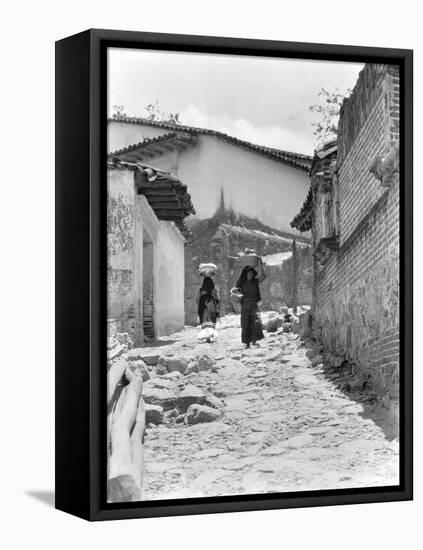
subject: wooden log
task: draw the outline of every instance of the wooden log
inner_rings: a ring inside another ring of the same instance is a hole
[[[108,502],[124,502],[137,501],[141,499],[141,488],[143,464],[143,453],[142,444],[145,427],[145,413],[141,395],[142,389],[142,377],[139,370],[131,370],[128,366],[125,371],[125,377],[129,383],[122,391],[116,404],[111,418],[109,439],[110,443],[110,452],[108,468]]]
[[[112,364],[107,374],[107,401],[108,407],[112,402],[114,397],[117,390],[118,384],[122,382],[122,378],[129,363],[124,359],[119,359]]]

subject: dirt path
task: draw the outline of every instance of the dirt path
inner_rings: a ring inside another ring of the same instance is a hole
[[[145,465],[143,500],[290,491],[398,484],[398,440],[389,441],[381,427],[365,415],[365,405],[352,400],[339,390],[325,375],[322,366],[313,367],[306,355],[307,350],[297,335],[279,333],[267,334],[259,349],[243,350],[240,341],[239,316],[233,315],[224,317],[219,327],[219,340],[214,344],[197,344],[196,339],[198,329],[189,328],[172,336],[175,341],[168,349],[181,354],[207,354],[215,360],[216,372],[206,371],[181,377],[178,382],[180,390],[189,383],[220,397],[225,404],[221,418],[212,422],[188,425],[170,420],[166,423],[148,428],[145,439]]]

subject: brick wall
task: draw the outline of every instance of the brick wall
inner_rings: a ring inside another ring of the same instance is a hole
[[[365,65],[351,96],[342,107],[339,128],[336,181],[339,205],[338,249],[331,252],[324,266],[315,259],[314,316],[314,335],[331,351],[345,355],[353,363],[355,373],[368,381],[384,401],[390,403],[398,394],[399,330],[399,178],[397,172],[390,174],[388,185],[382,175],[392,166],[384,167],[386,160],[399,138],[399,79],[396,67],[383,65]],[[314,205],[313,242],[316,247],[321,236],[320,203],[316,200]],[[369,171],[375,162],[380,168],[380,174]],[[312,185],[316,186],[316,178],[312,176]]]

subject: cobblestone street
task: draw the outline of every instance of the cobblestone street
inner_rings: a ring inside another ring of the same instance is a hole
[[[209,367],[188,374],[175,371],[157,375],[157,366],[150,366],[150,379],[144,385],[144,400],[160,404],[148,398],[158,388],[174,396],[191,395],[191,403],[195,402],[195,396],[207,396],[205,409],[217,411],[215,420],[192,424],[181,422],[176,409],[165,410],[163,423],[156,425],[148,423],[144,446],[145,458],[142,500],[344,488],[390,485],[399,484],[398,441],[394,425],[381,421],[385,415],[369,393],[348,394],[341,390],[336,375],[330,375],[323,364],[310,359],[310,350],[296,334],[277,332],[267,333],[259,348],[243,349],[240,340],[239,315],[230,315],[223,318],[218,324],[219,340],[213,344],[197,344],[198,328],[187,327],[184,331],[170,336],[168,346],[142,349],[144,360],[149,353],[195,359],[208,355]]]

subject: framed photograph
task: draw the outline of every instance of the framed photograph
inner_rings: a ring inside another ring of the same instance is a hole
[[[56,508],[89,520],[98,520],[406,500],[412,499],[412,50],[98,30],[90,30],[56,42]]]

